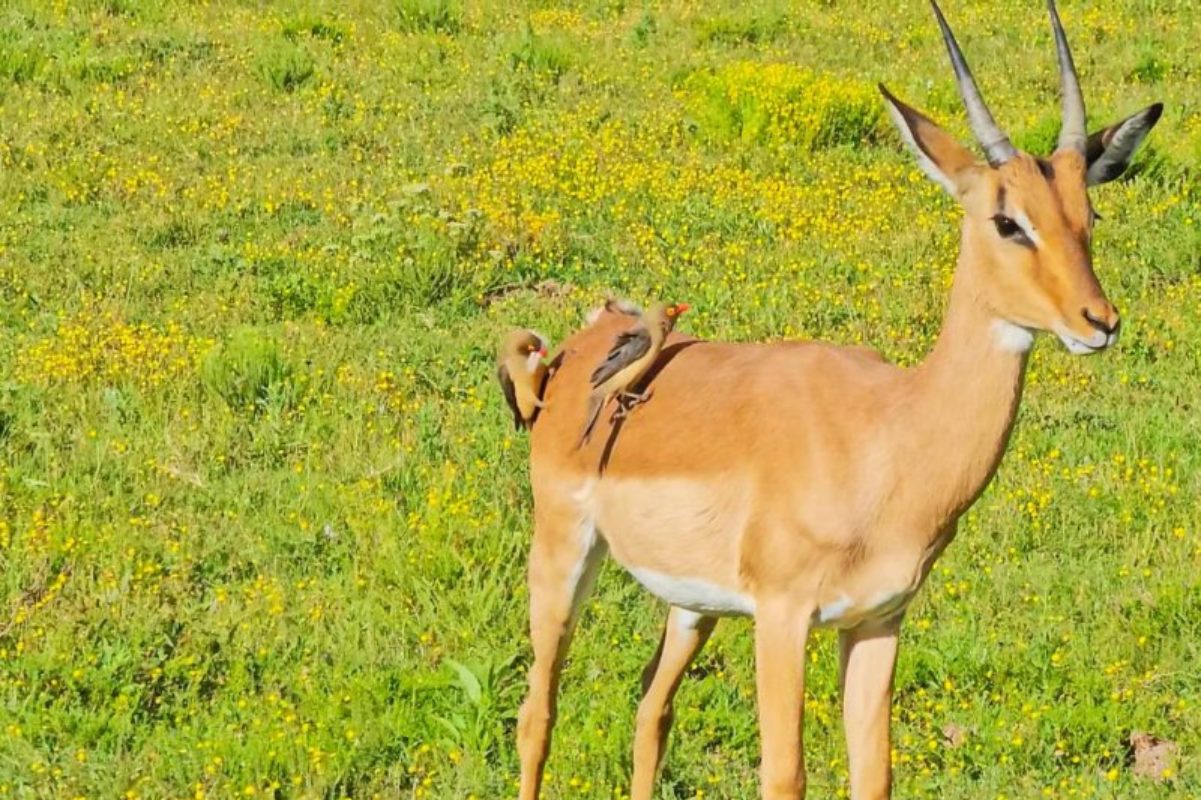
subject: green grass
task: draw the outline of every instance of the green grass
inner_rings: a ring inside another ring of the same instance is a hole
[[[419,0],[202,5],[171,1],[58,3],[16,0],[0,13],[0,798],[364,797],[495,798],[515,793],[514,721],[529,660],[523,564],[531,526],[526,437],[514,434],[492,376],[495,341],[511,325],[533,326],[561,340],[606,293],[690,301],[689,333],[741,341],[803,336],[871,345],[911,365],[928,351],[940,321],[956,244],[957,210],[917,170],[861,93],[879,80],[962,135],[966,129],[933,22],[923,2],[637,4],[583,0],[550,10],[537,3]],[[1095,190],[1097,274],[1125,316],[1120,347],[1094,360],[1072,359],[1051,339],[1037,345],[1018,428],[1000,472],[911,608],[900,659],[895,715],[898,798],[1201,797],[1201,411],[1198,407],[1201,112],[1195,54],[1201,18],[1190,3],[1120,0],[1103,8],[1063,3],[1095,123],[1163,99],[1168,110],[1128,180]],[[655,645],[665,609],[611,567],[585,611],[566,674],[547,797],[617,797],[626,790],[638,676]],[[683,686],[660,797],[743,798],[754,794],[757,747],[749,623],[724,622]],[[1053,141],[1058,111],[1050,31],[1037,1],[946,7],[997,115],[1028,146]],[[806,738],[812,798],[846,796],[846,759],[839,728],[833,637],[823,631],[811,643]],[[1136,776],[1125,743],[1140,729],[1179,745],[1169,779]]]

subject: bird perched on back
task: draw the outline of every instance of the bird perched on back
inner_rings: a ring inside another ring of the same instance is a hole
[[[592,387],[586,421],[578,446],[587,443],[604,406],[616,396],[619,400],[619,407],[613,418],[621,418],[635,405],[649,399],[650,390],[637,393],[629,391],[650,369],[679,317],[691,307],[687,304],[680,303],[671,305],[657,304],[641,315],[637,324],[632,328],[619,334],[607,356],[591,375],[590,382]]]
[[[513,413],[515,429],[529,428],[537,409],[543,407],[540,394],[548,366],[541,360],[547,355],[547,342],[540,336],[531,330],[519,329],[508,333],[502,343],[499,354],[497,376],[507,403]]]

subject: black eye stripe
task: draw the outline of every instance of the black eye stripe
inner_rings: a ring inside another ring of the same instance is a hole
[[[1033,249],[1035,245],[1025,230],[1012,218],[1002,213],[997,213],[992,218],[999,236],[1005,239]]]

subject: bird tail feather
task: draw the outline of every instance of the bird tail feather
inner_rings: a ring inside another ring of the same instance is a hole
[[[577,448],[581,447],[588,442],[598,419],[603,405],[603,398],[594,395],[590,399],[587,420],[580,439],[577,445]]]

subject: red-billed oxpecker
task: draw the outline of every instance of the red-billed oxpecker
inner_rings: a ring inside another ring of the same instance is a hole
[[[669,333],[673,330],[678,318],[690,308],[689,304],[680,303],[668,305],[656,304],[643,314],[632,329],[620,333],[603,361],[591,375],[590,382],[592,387],[586,423],[579,442],[579,447],[588,442],[602,409],[614,398],[618,398],[619,406],[614,415],[615,419],[621,418],[635,405],[649,399],[650,390],[635,392],[631,390],[646,374],[657,358]]]
[[[506,334],[499,353],[497,376],[507,403],[512,412],[516,429],[529,428],[538,409],[544,407],[539,395],[548,369],[543,360],[547,354],[547,342],[534,331],[519,329]]]

